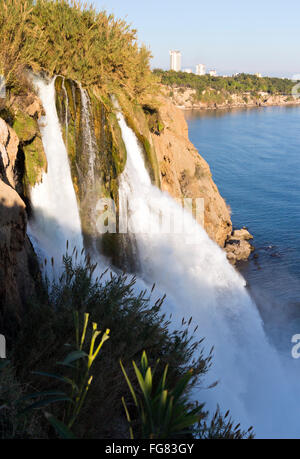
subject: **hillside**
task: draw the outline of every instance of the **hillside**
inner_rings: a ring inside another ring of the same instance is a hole
[[[261,78],[254,75],[246,74],[242,74],[232,77],[214,77],[207,75],[199,76],[183,72],[165,71],[157,69],[153,72],[159,78],[166,94],[172,99],[176,106],[187,109],[204,109],[225,108],[248,107],[278,105],[300,104],[300,100],[293,97],[291,93],[296,81],[286,79],[265,77]]]

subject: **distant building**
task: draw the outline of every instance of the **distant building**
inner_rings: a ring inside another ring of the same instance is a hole
[[[191,74],[192,73],[193,73],[192,69],[188,68],[187,68],[183,70],[183,72]]]
[[[262,74],[260,73],[256,73],[255,76],[259,78],[262,78]]]
[[[209,73],[210,76],[215,77],[217,76],[217,71],[215,70],[210,70]]]
[[[200,64],[196,65],[196,75],[200,76],[205,75],[206,71],[206,66],[203,64]]]
[[[170,69],[176,71],[180,71],[181,69],[181,52],[179,51],[172,50],[168,53],[170,53]]]

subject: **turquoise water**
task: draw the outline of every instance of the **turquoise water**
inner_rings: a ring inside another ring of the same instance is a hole
[[[248,282],[250,291],[255,299],[263,317],[266,329],[283,351],[288,351],[290,347],[291,334],[300,333],[300,166],[300,106],[272,107],[226,111],[189,111],[184,113],[188,122],[190,139],[210,165],[213,177],[227,203],[231,207],[233,226],[239,228],[245,225],[254,236],[255,251],[248,262],[240,263],[238,267]]]

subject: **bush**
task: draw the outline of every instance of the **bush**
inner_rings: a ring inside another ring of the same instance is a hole
[[[122,88],[131,96],[140,98],[145,92],[149,92],[154,81],[150,68],[149,61],[151,53],[145,46],[138,47],[136,32],[124,20],[116,19],[104,11],[97,13],[95,9],[87,6],[76,0],[0,0],[0,71],[6,78],[8,91],[17,91],[20,87],[19,80],[26,68],[30,68],[37,73],[44,72],[47,76],[61,75],[76,81],[80,81],[84,87],[96,87],[105,92]]]
[[[211,354],[205,355],[201,348],[203,340],[195,341],[190,331],[192,324],[183,320],[181,329],[173,332],[169,332],[169,321],[161,312],[163,299],[158,300],[152,304],[152,292],[135,293],[135,277],[129,278],[124,274],[112,275],[105,282],[103,278],[94,279],[94,267],[86,258],[86,263],[82,265],[75,263],[71,256],[65,256],[64,260],[65,270],[60,279],[49,287],[50,294],[32,302],[22,323],[13,351],[12,360],[18,380],[30,385],[37,391],[53,390],[52,382],[39,375],[32,377],[31,371],[42,371],[55,374],[57,370],[56,362],[64,360],[64,343],[73,343],[74,337],[73,314],[75,310],[80,314],[89,313],[91,320],[99,324],[102,330],[111,329],[111,338],[105,345],[105,351],[94,363],[93,370],[94,384],[90,387],[88,396],[82,409],[80,418],[74,427],[74,432],[77,437],[112,438],[129,435],[120,399],[126,391],[126,383],[119,368],[119,359],[127,367],[129,362],[137,358],[145,348],[150,362],[160,361],[157,371],[158,378],[162,375],[165,365],[169,364],[169,379],[175,384],[193,365],[194,373],[189,383],[189,389],[200,382],[210,365]],[[53,415],[59,419],[63,419],[60,404],[54,407]],[[47,422],[43,426],[43,430],[49,436]],[[197,361],[193,357],[196,349],[199,355]]]

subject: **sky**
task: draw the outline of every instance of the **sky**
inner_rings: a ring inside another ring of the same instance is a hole
[[[93,5],[100,10],[104,9],[109,13],[114,13],[116,17],[124,19],[138,30],[139,41],[147,45],[153,53],[152,68],[169,69],[169,50],[174,49],[182,51],[182,68],[194,68],[197,63],[205,63],[208,69],[215,69],[221,74],[231,74],[237,72],[260,73],[264,75],[289,77],[300,73],[300,1],[295,0],[144,0],[94,0]]]

